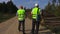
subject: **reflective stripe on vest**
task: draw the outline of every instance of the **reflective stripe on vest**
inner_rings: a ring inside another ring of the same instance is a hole
[[[36,19],[37,18],[37,14],[33,14],[32,17],[34,19]]]
[[[24,15],[20,14],[22,15],[18,15],[18,20],[24,20]]]

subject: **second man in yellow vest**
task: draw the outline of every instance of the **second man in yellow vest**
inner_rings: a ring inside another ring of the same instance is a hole
[[[40,9],[38,4],[36,3],[34,8],[33,8],[31,13],[32,15],[32,29],[31,33],[34,34],[38,34],[40,21],[41,19],[41,15],[40,17],[41,14]],[[36,32],[35,29],[35,25],[36,27]]]

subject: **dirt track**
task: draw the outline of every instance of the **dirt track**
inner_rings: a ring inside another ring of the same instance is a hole
[[[14,17],[2,23],[0,23],[0,34],[22,34],[22,32],[19,32],[18,29],[18,24],[17,17]],[[25,26],[25,30],[26,34],[30,34],[31,30],[31,25],[32,27],[31,22],[31,20],[27,18],[26,17]],[[39,34],[52,34],[50,30],[48,29],[46,29],[46,27],[40,25],[40,27]]]

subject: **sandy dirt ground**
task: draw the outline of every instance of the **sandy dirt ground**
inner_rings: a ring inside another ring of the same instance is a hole
[[[4,22],[0,23],[0,34],[22,34],[22,32],[19,32],[18,29],[18,22],[17,17],[14,17]],[[25,20],[25,30],[26,34],[31,34],[30,31],[31,33],[32,22],[33,21],[27,18]],[[40,24],[39,33],[40,34],[52,34],[50,30],[48,28],[47,30],[45,26],[41,26]],[[21,29],[22,29],[22,28],[21,27]]]

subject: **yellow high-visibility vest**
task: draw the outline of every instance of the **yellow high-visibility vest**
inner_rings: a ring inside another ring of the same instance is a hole
[[[23,20],[25,19],[25,10],[23,9],[19,9],[17,12],[18,16],[18,20],[22,21]]]
[[[31,14],[32,12],[32,17],[33,19],[37,19],[38,15],[39,13],[40,15],[40,9],[36,7],[34,9],[33,7]],[[39,10],[38,11],[38,9],[39,9]]]

